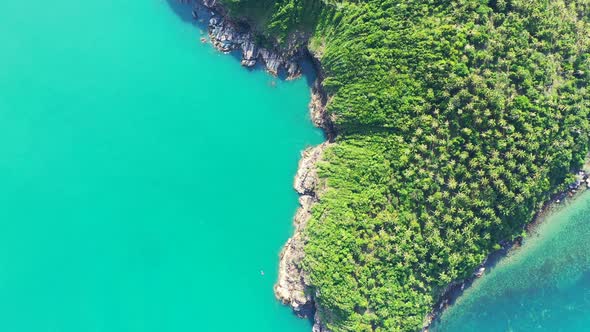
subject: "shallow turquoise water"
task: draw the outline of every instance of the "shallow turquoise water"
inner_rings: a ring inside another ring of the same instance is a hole
[[[86,1],[61,0],[43,1],[1,0],[0,5],[0,235],[0,332],[168,331],[309,331],[309,325],[275,301],[272,289],[276,276],[279,250],[292,231],[291,221],[298,201],[291,187],[301,149],[322,141],[322,133],[311,126],[308,113],[309,90],[305,80],[269,83],[275,79],[260,71],[250,72],[240,67],[238,61],[199,42],[200,31],[180,19],[164,0]]]
[[[548,218],[538,229],[535,234],[527,238],[523,246],[501,262],[483,278],[477,281],[465,293],[443,316],[440,324],[432,330],[436,332],[487,331],[588,331],[590,324],[590,192],[584,195]]]

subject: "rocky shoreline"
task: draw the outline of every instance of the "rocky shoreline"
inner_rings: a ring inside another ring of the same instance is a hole
[[[302,69],[299,62],[306,54],[301,46],[306,39],[305,35],[295,35],[283,46],[273,44],[264,48],[256,43],[256,33],[252,30],[247,22],[231,19],[226,9],[216,0],[195,0],[191,14],[194,19],[206,24],[210,41],[215,48],[224,53],[241,52],[241,63],[244,67],[252,68],[259,64],[263,66],[271,74],[289,79],[293,79],[302,75]],[[207,38],[202,38],[201,42],[207,42]]]
[[[308,221],[311,217],[312,206],[317,200],[317,194],[323,189],[316,174],[316,165],[321,160],[323,152],[331,143],[326,142],[303,151],[298,170],[294,182],[294,188],[300,196],[299,199],[300,207],[297,211],[293,221],[295,228],[293,236],[288,239],[280,254],[279,271],[278,280],[274,287],[275,295],[284,304],[290,305],[295,313],[300,317],[314,318],[313,332],[324,332],[328,331],[319,319],[314,293],[309,281],[308,277],[301,267],[301,263],[304,257],[304,250],[305,240],[304,231]]]
[[[305,235],[304,231],[311,214],[312,208],[323,188],[317,176],[316,165],[321,159],[324,151],[333,141],[336,134],[331,119],[325,111],[328,98],[322,87],[323,74],[319,60],[313,57],[306,47],[308,37],[302,34],[295,34],[284,46],[274,45],[270,47],[262,47],[255,42],[256,33],[249,26],[247,22],[230,18],[224,7],[216,0],[198,0],[193,4],[192,13],[193,18],[207,24],[208,35],[213,47],[224,53],[241,52],[241,65],[251,69],[260,63],[270,74],[288,79],[294,79],[302,75],[301,61],[309,60],[313,65],[316,77],[311,89],[310,116],[314,125],[324,130],[327,141],[317,146],[306,149],[302,154],[294,181],[294,188],[299,195],[300,206],[293,219],[294,233],[287,241],[280,254],[278,279],[274,287],[275,295],[282,303],[291,307],[298,317],[313,319],[312,332],[330,332],[319,319],[314,291],[310,285],[308,277],[300,265],[304,256]],[[206,38],[200,41],[206,42]]]
[[[448,307],[454,304],[467,288],[471,286],[476,279],[484,277],[486,272],[492,268],[502,259],[521,246],[523,241],[523,237],[519,236],[512,240],[499,243],[501,248],[489,254],[482,264],[476,268],[472,275],[467,279],[455,281],[445,288],[440,298],[434,307],[433,311],[425,317],[423,325],[422,332],[428,332],[433,323],[437,321]],[[587,163],[583,170],[578,171],[576,175],[576,181],[568,186],[565,191],[554,194],[543,205],[530,222],[523,227],[527,235],[533,233],[537,227],[544,221],[546,216],[558,209],[562,207],[564,203],[576,199],[581,193],[590,189],[590,163]]]
[[[294,188],[299,195],[299,201],[300,205],[293,220],[294,228],[293,236],[288,239],[280,254],[278,279],[274,289],[275,295],[282,303],[291,307],[296,315],[302,318],[313,318],[312,332],[330,332],[321,321],[318,313],[319,309],[315,300],[315,292],[310,284],[308,276],[302,268],[301,264],[304,257],[304,246],[306,242],[304,232],[308,221],[312,215],[312,208],[325,188],[324,184],[320,180],[317,175],[317,163],[322,160],[323,153],[332,143],[336,135],[332,120],[324,109],[327,102],[327,96],[321,85],[323,74],[318,60],[308,53],[314,65],[317,77],[312,87],[311,98],[309,105],[310,117],[315,126],[323,129],[326,136],[327,141],[317,146],[309,148],[302,152],[294,182]]]

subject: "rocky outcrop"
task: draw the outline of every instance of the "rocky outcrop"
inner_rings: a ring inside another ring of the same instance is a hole
[[[321,156],[327,145],[327,142],[322,144],[308,149],[302,153],[302,157],[299,163],[299,167],[294,182],[294,188],[301,196],[300,198],[306,197],[315,198],[315,193],[318,188],[318,181],[316,168],[316,164],[321,158]]]
[[[313,87],[314,93],[312,93],[310,104],[309,104],[311,120],[316,126],[321,128],[326,126],[326,118],[324,108],[325,101],[323,99],[320,93],[315,92],[316,86]]]
[[[275,75],[285,74],[287,79],[292,79],[301,76],[301,68],[299,63],[302,53],[300,40],[295,39],[288,43],[283,48],[276,45],[268,48],[260,47],[256,44],[254,34],[247,24],[243,22],[238,22],[229,18],[215,0],[205,0],[202,5],[211,10],[208,25],[209,36],[214,46],[219,50],[225,53],[229,53],[233,51],[240,51],[242,55],[241,64],[246,67],[253,67],[259,62],[263,64],[268,72]]]
[[[280,254],[279,275],[274,288],[277,298],[292,307],[294,312],[301,317],[313,317],[315,310],[314,296],[307,277],[301,266],[304,255],[304,247],[305,243],[304,230],[311,215],[311,208],[317,199],[316,192],[320,189],[316,169],[317,162],[321,159],[323,151],[330,144],[326,142],[318,146],[304,150],[294,182],[294,188],[300,195],[299,201],[301,205],[294,218],[295,231],[293,236],[289,239]],[[326,331],[321,329],[320,323],[314,331]]]

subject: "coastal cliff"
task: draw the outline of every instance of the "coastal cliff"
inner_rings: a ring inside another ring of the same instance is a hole
[[[463,2],[456,7],[411,2],[403,6],[389,6],[376,0],[359,3],[349,2],[244,0],[224,2],[228,11],[214,0],[203,3],[212,12],[207,25],[213,46],[223,52],[239,51],[242,65],[250,68],[260,63],[272,74],[292,78],[301,74],[297,61],[306,56],[315,63],[319,78],[314,85],[310,109],[312,121],[325,130],[329,143],[304,152],[295,183],[302,205],[295,218],[295,233],[281,253],[280,275],[275,290],[279,299],[292,306],[299,316],[316,315],[315,331],[323,330],[318,313],[333,331],[414,331],[427,326],[438,310],[446,305],[446,294],[473,274],[482,275],[481,263],[503,240],[517,237],[542,203],[565,186],[590,148],[588,116],[589,95],[586,91],[590,70],[585,53],[589,44],[584,7],[566,8],[559,3],[509,6]],[[258,32],[250,29],[246,18],[253,14],[270,43],[258,44]],[[323,177],[321,187],[314,167],[321,159]],[[324,212],[318,219],[313,216],[311,205]],[[311,56],[308,46],[321,56],[321,64]],[[557,16],[569,23],[551,26]],[[565,47],[546,41],[563,39]],[[283,42],[271,42],[277,33]],[[404,29],[399,22],[413,22]],[[539,25],[527,24],[532,17]],[[297,32],[308,26],[308,34]],[[334,142],[336,127],[340,138]]]
[[[312,206],[317,200],[317,195],[322,189],[317,175],[316,166],[329,143],[325,142],[318,146],[307,149],[302,154],[294,184],[294,188],[298,193],[300,206],[294,218],[294,234],[288,240],[280,254],[279,273],[278,280],[274,288],[277,298],[285,304],[290,305],[295,313],[301,317],[312,317],[317,310],[312,287],[305,272],[301,266],[304,255],[305,236],[304,231],[308,221],[311,217]],[[313,332],[327,331],[316,315],[315,315]]]
[[[322,159],[324,151],[331,145],[335,135],[331,119],[325,111],[326,98],[321,88],[321,75],[319,75],[312,89],[312,96],[309,106],[310,116],[314,125],[324,129],[328,140],[320,145],[306,149],[302,154],[294,181],[294,188],[299,195],[299,207],[293,220],[294,228],[294,235],[288,239],[280,254],[278,279],[274,289],[276,297],[284,304],[289,305],[297,316],[304,318],[313,318],[314,322],[312,332],[330,332],[319,318],[319,310],[316,300],[315,291],[310,283],[309,276],[302,268],[302,262],[304,258],[304,247],[306,242],[305,231],[308,222],[312,215],[312,209],[322,192],[327,188],[317,175],[317,165]]]
[[[299,207],[293,219],[294,233],[287,241],[280,253],[279,274],[274,289],[275,295],[282,303],[291,307],[296,315],[303,318],[314,318],[313,332],[330,332],[320,320],[314,291],[309,282],[309,277],[302,268],[302,261],[304,257],[305,229],[313,208],[323,187],[317,175],[317,164],[322,158],[323,153],[330,145],[336,135],[332,120],[326,112],[327,96],[322,87],[323,74],[319,60],[313,57],[306,46],[308,37],[303,34],[294,34],[284,46],[275,44],[268,47],[262,47],[255,42],[255,34],[245,22],[241,22],[229,17],[227,10],[217,0],[205,0],[201,2],[195,2],[192,12],[194,19],[207,19],[208,34],[213,46],[223,53],[240,52],[242,67],[253,68],[259,63],[271,74],[276,76],[285,75],[285,79],[293,79],[302,75],[300,61],[311,61],[314,66],[316,77],[311,89],[311,99],[309,105],[310,118],[315,126],[323,129],[328,140],[320,145],[306,149],[302,154],[294,181],[294,188],[299,195]]]

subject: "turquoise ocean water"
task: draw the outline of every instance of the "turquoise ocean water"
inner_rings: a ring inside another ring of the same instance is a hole
[[[322,133],[312,127],[308,117],[309,88],[305,79],[285,83],[258,71],[245,71],[232,56],[222,55],[199,41],[202,31],[179,16],[178,8],[164,0],[88,1],[54,0],[50,2],[0,0],[0,332],[268,331],[301,332],[310,330],[308,322],[298,319],[273,299],[272,286],[276,278],[278,252],[292,230],[291,219],[297,205],[291,185],[301,149],[322,141]],[[590,321],[590,193],[554,215],[521,248],[477,282],[445,315],[435,331],[587,331]]]
[[[233,56],[223,55],[200,43],[199,29],[179,18],[166,0],[86,1],[61,0],[43,1],[1,0],[0,5],[0,332],[258,331],[308,332],[310,323],[296,318],[274,299],[272,287],[275,282],[280,248],[293,231],[291,221],[298,202],[291,185],[302,148],[322,142],[322,133],[312,127],[308,114],[309,88],[305,79],[289,82],[277,80],[260,71],[246,71]]]
[[[443,314],[441,323],[431,330],[437,332],[488,331],[492,332],[517,331],[590,331],[590,193],[586,192],[579,198],[556,213],[549,216],[532,235],[526,238],[523,246],[504,259],[483,278],[478,280],[459,298],[458,302]]]

